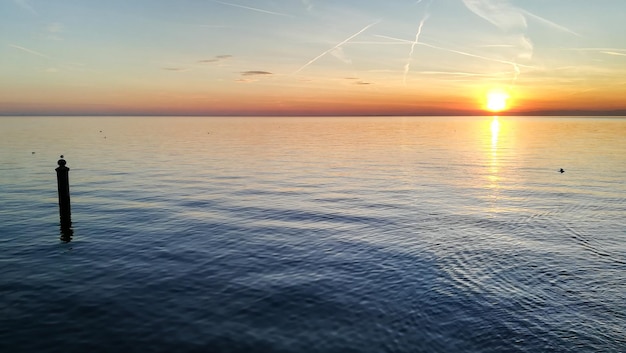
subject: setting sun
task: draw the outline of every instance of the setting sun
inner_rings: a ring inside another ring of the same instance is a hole
[[[491,91],[487,93],[486,102],[486,109],[492,112],[499,112],[507,109],[508,105],[507,102],[510,97],[508,93],[501,91]]]

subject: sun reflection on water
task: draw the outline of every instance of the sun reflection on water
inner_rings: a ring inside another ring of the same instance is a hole
[[[487,188],[491,190],[490,198],[492,203],[491,207],[490,207],[493,212],[498,212],[498,208],[496,204],[499,194],[500,182],[498,152],[498,141],[501,128],[498,116],[494,116],[490,124],[491,136],[490,163],[489,172],[487,176],[488,183]]]
[[[498,116],[493,116],[493,119],[491,123],[491,133],[492,149],[492,153],[496,154],[497,150],[498,137],[500,129],[500,124],[498,118]]]

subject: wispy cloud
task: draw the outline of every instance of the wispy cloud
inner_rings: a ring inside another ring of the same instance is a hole
[[[581,35],[565,27],[555,23],[537,15],[525,10],[521,9],[520,10],[521,13],[548,26],[555,29],[572,34],[576,36],[581,37]]]
[[[34,50],[29,49],[24,47],[12,44],[9,44],[10,47],[23,51],[29,53],[33,55],[39,56],[41,57],[50,59],[51,58],[47,55],[41,53]]]
[[[213,2],[228,6],[240,8],[257,12],[274,15],[291,17],[290,15],[283,13],[276,12],[253,7],[246,6],[233,3],[220,1],[217,0],[213,0]]]
[[[303,5],[304,5],[307,11],[311,11],[313,8],[313,6],[310,0],[301,0]]]
[[[512,61],[497,59],[484,56],[470,53],[462,51],[446,48],[429,44],[422,42],[418,43],[420,44],[434,49],[442,50],[457,54],[466,56],[485,60],[505,64],[512,65],[517,68],[522,67],[526,67],[531,68],[532,66],[520,64],[516,63]]]
[[[187,68],[175,67],[163,67],[165,68],[161,68],[166,71],[179,72],[184,72],[189,71],[191,70]]]
[[[29,12],[34,15],[38,16],[39,15],[37,12],[29,2],[30,1],[24,0],[14,0],[14,3],[23,9]]]
[[[294,74],[298,73],[324,56],[334,51],[338,48],[347,43],[352,39],[356,37],[367,30],[371,27],[379,23],[381,21],[378,20],[366,26],[362,29],[336,45],[317,56],[305,64],[293,73]]]
[[[374,83],[361,80],[359,78],[355,77],[345,77],[347,78],[343,78],[347,81],[351,81],[352,84],[357,85],[371,85]]]
[[[466,7],[479,16],[501,29],[509,33],[516,35],[518,39],[517,45],[520,49],[519,58],[529,58],[532,56],[533,46],[530,40],[526,35],[526,31],[528,26],[527,19],[532,19],[546,25],[551,28],[580,37],[580,35],[572,30],[547,19],[531,12],[514,6],[507,0],[462,0]]]
[[[527,18],[538,21],[552,28],[578,36],[580,36],[571,30],[530,12],[514,6],[507,0],[463,0],[466,7],[476,14],[509,34],[514,41],[513,43],[517,51],[517,58],[527,60],[532,58],[534,49],[533,45],[527,34]],[[514,74],[510,85],[513,86],[521,73],[520,66],[517,62],[510,62],[514,70]]]
[[[609,48],[605,47],[593,48],[586,47],[588,48],[561,48],[561,50],[570,51],[586,52],[597,53],[614,56],[626,56],[626,49],[618,48]]]
[[[198,62],[201,63],[215,63],[224,61],[232,58],[234,56],[230,55],[218,55],[210,59],[199,60]]]
[[[419,74],[437,77],[440,80],[463,82],[474,82],[478,77],[482,80],[500,80],[505,79],[513,73],[510,71],[495,72],[483,73],[469,72],[457,71],[420,71]]]
[[[517,65],[523,67],[532,68],[532,66],[520,64],[516,64],[515,62],[493,58],[488,57],[467,52],[442,47],[419,41],[418,45],[429,47],[431,48],[461,55],[489,61],[494,62],[511,65]],[[389,36],[381,35],[375,35],[378,37],[400,42],[409,43],[413,43],[413,41],[405,39],[397,38]]]
[[[533,46],[526,34],[527,26],[527,22],[523,11],[515,7],[506,0],[463,0],[464,5],[477,15],[499,28],[508,33],[516,40],[515,44],[518,49],[518,57],[524,59],[531,59],[533,52]]]
[[[266,76],[270,76],[275,75],[272,73],[267,71],[255,70],[249,70],[251,71],[246,71],[240,72],[240,73],[242,77],[236,80],[236,82],[243,83],[251,83],[259,81],[259,78]]]
[[[609,51],[622,52],[626,52],[626,49],[618,48],[598,47],[597,48],[593,47],[585,47],[581,48],[561,48],[561,50],[574,51],[589,51],[594,52]]]
[[[64,30],[64,28],[63,24],[59,23],[51,23],[46,27],[46,31],[48,34],[47,39],[52,40],[63,40],[63,39],[60,35]]]
[[[260,76],[269,75],[273,75],[273,73],[266,71],[259,71],[253,70],[251,71],[247,71],[241,72],[241,75],[244,76]]]
[[[506,0],[462,0],[466,7],[479,16],[501,29],[509,31],[516,30],[525,30],[527,26],[526,21],[521,11],[513,6]]]
[[[346,55],[342,47],[338,47],[331,51],[330,54],[334,57],[347,64],[352,64],[352,60]]]
[[[48,25],[46,29],[47,29],[48,32],[53,33],[58,33],[62,32],[64,27],[63,24],[56,22]]]
[[[602,51],[600,52],[608,55],[619,56],[626,56],[626,53],[617,52],[613,51]]]

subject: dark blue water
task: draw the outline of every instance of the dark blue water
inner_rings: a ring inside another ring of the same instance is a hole
[[[626,119],[522,118],[19,118],[0,118],[0,352],[624,352],[626,344]],[[70,242],[60,239],[54,168],[59,155],[64,154],[70,168],[73,232]]]

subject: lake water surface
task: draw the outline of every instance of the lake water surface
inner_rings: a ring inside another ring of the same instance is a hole
[[[0,352],[624,352],[626,348],[626,118],[413,117],[319,118],[165,117],[0,117]],[[61,240],[54,168],[61,153],[69,163],[71,184],[73,235],[70,242]]]

